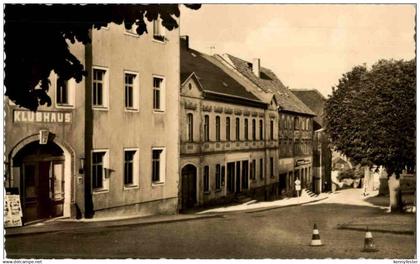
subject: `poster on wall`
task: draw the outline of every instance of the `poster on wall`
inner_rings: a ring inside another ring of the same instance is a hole
[[[4,225],[6,228],[9,227],[13,227],[22,226],[22,219],[21,219],[23,215],[20,200],[20,196],[18,195],[6,195],[4,201]]]

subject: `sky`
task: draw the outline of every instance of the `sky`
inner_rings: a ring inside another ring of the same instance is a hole
[[[340,77],[357,65],[365,64],[369,67],[380,59],[402,59],[409,60],[415,57],[415,6],[411,4],[400,5],[382,4],[361,5],[353,4],[332,4],[328,5],[314,4],[205,4],[197,11],[182,7],[180,27],[181,35],[189,35],[190,47],[205,53],[228,53],[249,61],[255,58],[261,58],[261,66],[273,70],[287,87],[302,89],[318,89],[326,98],[331,92],[333,86],[337,85]]]

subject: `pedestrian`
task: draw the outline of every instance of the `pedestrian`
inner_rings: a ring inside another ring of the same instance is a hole
[[[296,179],[294,183],[295,183],[295,188],[297,196],[298,197],[300,197],[301,186],[301,182],[297,176]]]

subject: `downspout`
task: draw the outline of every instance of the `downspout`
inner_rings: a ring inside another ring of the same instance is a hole
[[[85,166],[84,192],[85,204],[85,218],[93,218],[94,214],[93,201],[92,197],[91,174],[91,155],[93,144],[93,121],[92,98],[91,88],[92,86],[92,69],[93,59],[92,44],[93,40],[92,35],[92,29],[89,29],[89,37],[92,42],[85,44],[85,66],[87,73],[85,80],[85,139],[84,144]]]

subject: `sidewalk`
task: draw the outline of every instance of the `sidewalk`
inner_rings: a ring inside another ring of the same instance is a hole
[[[322,193],[318,195],[314,196],[310,196],[304,189],[301,196],[299,197],[284,198],[284,199],[266,202],[258,202],[254,200],[243,204],[223,207],[202,211],[197,214],[219,213],[232,212],[242,211],[253,212],[269,210],[282,207],[286,207],[290,206],[301,205],[317,202],[325,199],[334,194],[328,193]]]
[[[300,205],[320,201],[327,198],[330,194],[323,193],[314,197],[309,196],[304,190],[301,197],[287,198],[280,200],[264,202],[251,201],[243,204],[217,208],[209,210],[201,211],[196,213],[188,214],[163,215],[142,217],[134,216],[103,218],[81,219],[58,218],[45,221],[40,223],[19,227],[5,229],[5,236],[7,237],[21,235],[36,234],[52,232],[56,232],[70,230],[78,230],[109,227],[115,227],[133,225],[145,225],[193,220],[222,217],[222,213],[242,211],[252,212],[268,210],[276,208]]]
[[[40,223],[19,227],[5,229],[5,237],[21,235],[36,234],[55,232],[71,230],[79,230],[99,228],[110,227],[114,227],[134,225],[146,225],[163,223],[184,221],[200,219],[222,217],[219,215],[196,215],[198,214],[190,215],[177,214],[175,215],[164,215],[140,217],[136,216],[126,217],[103,218],[83,219],[78,220],[74,219],[53,219]]]

